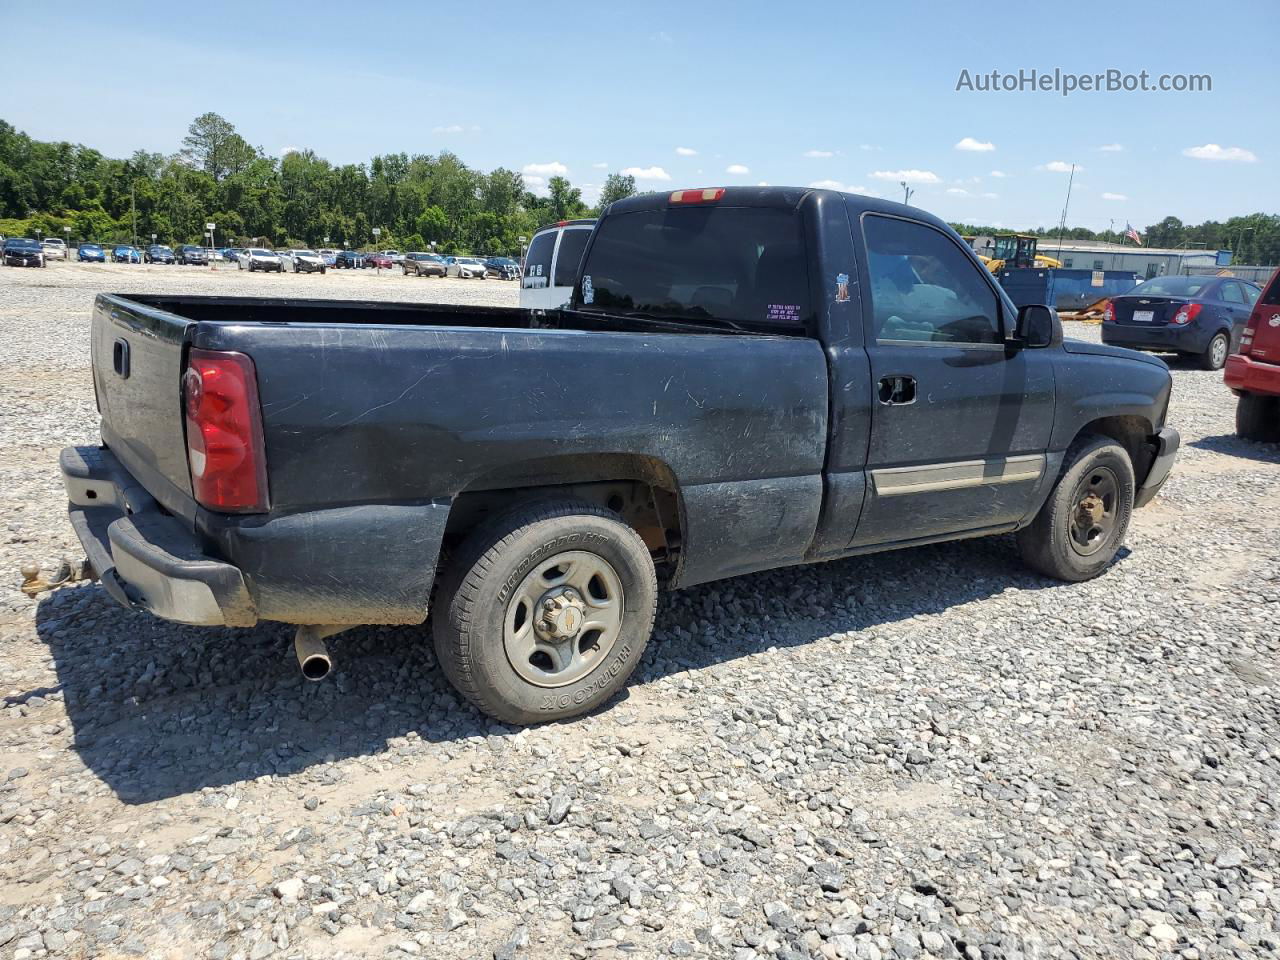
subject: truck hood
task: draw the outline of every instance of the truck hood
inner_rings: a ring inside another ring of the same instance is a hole
[[[1062,343],[1064,350],[1071,353],[1113,357],[1143,362],[1167,369],[1167,364],[1157,356],[1125,348],[1064,337]]]

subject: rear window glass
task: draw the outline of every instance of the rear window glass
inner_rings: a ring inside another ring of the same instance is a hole
[[[591,233],[590,229],[581,228],[577,229],[565,229],[556,256],[553,285],[558,286],[572,286],[576,280],[579,266]]]
[[[558,230],[550,230],[535,235],[527,253],[525,274],[522,284],[525,288],[544,288],[549,284],[551,272],[551,259]]]
[[[1192,297],[1197,296],[1210,281],[1206,278],[1179,276],[1165,276],[1154,278],[1138,285],[1133,292],[1139,295],[1172,296]]]
[[[602,220],[582,271],[580,303],[583,310],[636,312],[655,318],[695,322],[715,319],[750,325],[801,326],[810,316],[807,264],[799,219],[791,210],[759,207],[699,206],[645,210],[611,216]]]

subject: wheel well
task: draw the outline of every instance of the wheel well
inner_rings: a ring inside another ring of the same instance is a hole
[[[1099,418],[1087,424],[1078,432],[1077,437],[1092,434],[1107,436],[1124,447],[1130,458],[1137,481],[1140,485],[1149,470],[1154,457],[1154,449],[1148,441],[1154,432],[1152,426],[1144,417],[1132,415]]]
[[[446,555],[480,524],[521,504],[540,500],[570,498],[585,500],[615,512],[637,532],[651,552],[660,580],[669,580],[676,571],[682,539],[683,517],[678,484],[670,468],[660,460],[643,456],[602,454],[550,458],[507,466],[478,479],[454,497],[444,536],[442,556]]]

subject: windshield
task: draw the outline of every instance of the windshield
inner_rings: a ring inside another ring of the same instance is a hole
[[[713,318],[737,323],[800,326],[810,315],[806,259],[799,218],[790,210],[759,207],[698,206],[644,210],[607,217],[601,222],[582,269],[579,300],[582,310],[638,312],[665,319],[694,322]]]
[[[83,244],[79,249],[85,252],[101,252],[102,248],[98,245],[94,244]]]
[[[1163,276],[1154,278],[1138,285],[1129,293],[1141,296],[1167,296],[1190,297],[1197,296],[1210,283],[1212,278],[1177,276]]]
[[[34,240],[26,239],[12,239],[5,242],[6,247],[18,249],[39,249],[39,245]]]
[[[296,250],[291,252],[293,256],[311,257],[315,257],[317,256],[316,252],[309,250]]]
[[[265,249],[253,249],[249,251],[252,256],[258,256],[269,257],[275,255],[273,252]]]
[[[167,253],[171,252],[170,248],[163,246],[155,246],[151,248],[154,252],[161,253]]]

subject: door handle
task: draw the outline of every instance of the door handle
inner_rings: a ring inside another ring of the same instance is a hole
[[[916,381],[914,377],[904,375],[885,376],[879,380],[878,389],[878,398],[880,403],[884,405],[906,405],[914,402],[916,398]]]

